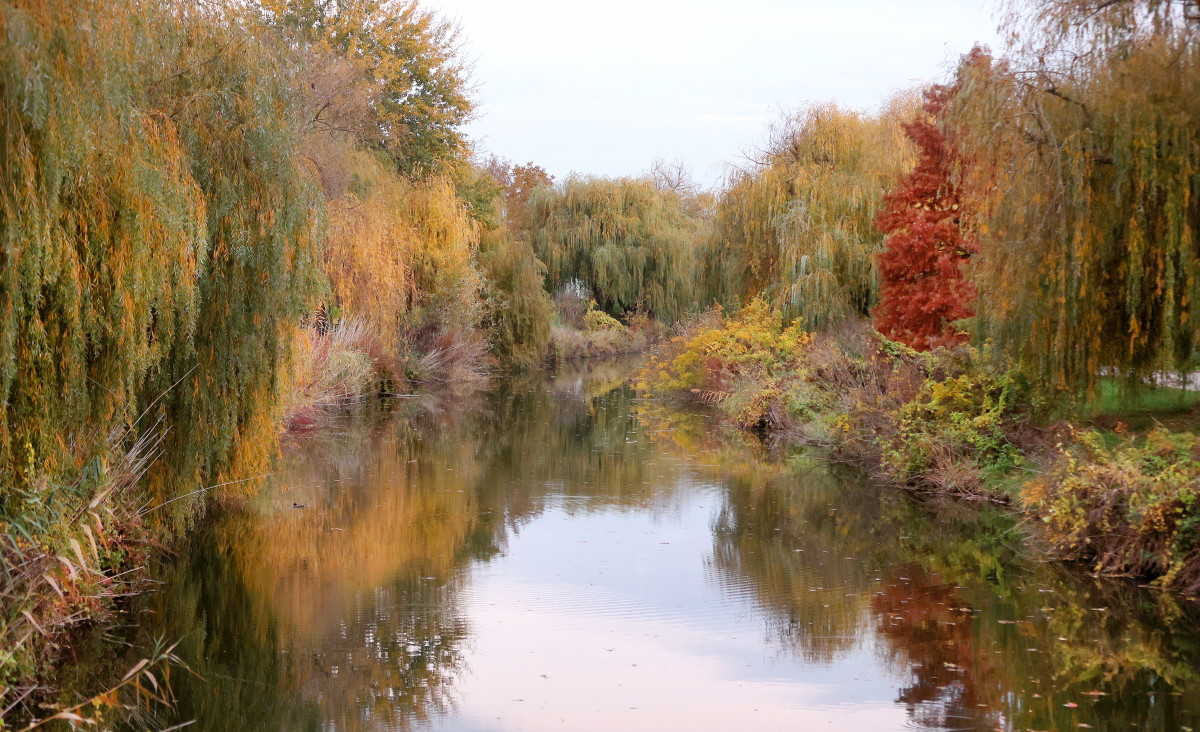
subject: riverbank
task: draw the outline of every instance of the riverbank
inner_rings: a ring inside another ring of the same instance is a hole
[[[710,413],[641,400],[627,383],[634,364],[605,362],[556,373],[498,376],[476,401],[445,404],[422,398],[398,400],[389,410],[353,410],[330,427],[286,436],[278,471],[257,490],[214,511],[173,555],[162,556],[153,569],[161,589],[134,599],[130,611],[140,624],[119,630],[135,659],[158,637],[183,640],[175,651],[196,673],[171,675],[177,705],[160,716],[158,728],[191,722],[193,730],[351,728],[365,717],[437,731],[492,726],[536,727],[550,709],[556,726],[580,729],[601,719],[614,729],[727,729],[755,710],[774,710],[780,730],[827,718],[838,729],[929,727],[1064,729],[1080,725],[1171,729],[1197,720],[1197,607],[1120,582],[1099,581],[1029,554],[1012,512],[991,504],[916,499],[818,459],[779,459],[743,433],[718,428]],[[697,695],[716,700],[696,717]]]
[[[187,532],[169,532],[154,521],[158,502],[142,503],[145,473],[161,453],[155,431],[146,431],[137,441],[118,431],[109,436],[103,454],[25,499],[30,503],[23,522],[8,523],[1,547],[6,572],[0,580],[6,622],[0,631],[5,651],[0,660],[0,711],[30,710],[52,698],[56,709],[74,707],[87,699],[57,699],[52,676],[60,658],[74,654],[73,637],[120,622],[120,600],[134,596],[159,579],[147,570],[167,546],[187,541]],[[379,397],[425,393],[441,404],[451,394],[456,402],[475,402],[499,370],[480,334],[432,326],[406,333],[395,349],[386,348],[367,321],[352,318],[332,325],[297,327],[288,366],[284,371],[273,419],[275,436],[316,432],[345,419],[348,413]],[[584,330],[557,324],[545,368],[646,351],[664,328],[647,320],[628,326],[592,310]],[[210,494],[207,487],[198,484],[186,499],[206,503],[250,492],[263,475],[256,473],[250,482]],[[91,708],[76,710],[81,714],[98,712],[112,701],[100,693]],[[157,672],[165,657],[140,671]]]
[[[830,333],[810,334],[794,326],[786,329],[779,314],[758,300],[731,317],[714,310],[694,319],[653,353],[637,382],[644,395],[711,403],[732,424],[777,443],[825,449],[830,458],[867,470],[876,480],[912,491],[1012,506],[1029,517],[1045,553],[1085,563],[1096,573],[1128,576],[1193,595],[1200,591],[1200,462],[1195,435],[1154,425],[1143,431],[1132,431],[1121,421],[1112,428],[1065,420],[1055,412],[1063,402],[1038,392],[1018,371],[996,372],[970,347],[921,353],[882,338],[864,325],[849,325]]]

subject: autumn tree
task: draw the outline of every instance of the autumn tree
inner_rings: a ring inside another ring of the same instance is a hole
[[[954,175],[957,158],[938,123],[952,90],[939,84],[924,92],[923,115],[902,127],[919,152],[915,169],[900,180],[898,187],[883,197],[883,207],[874,224],[885,234],[885,251],[876,257],[880,275],[880,302],[873,312],[876,327],[883,335],[922,351],[964,342],[968,335],[955,326],[953,322],[974,315],[975,287],[964,278],[962,266],[977,248],[972,238],[962,232],[961,210],[962,202]]]
[[[977,193],[982,251],[972,264],[980,290],[978,323],[983,337],[1058,388],[1095,394],[1100,374],[1116,374],[1132,389],[1160,372],[1193,368],[1200,322],[1195,309],[1200,299],[1200,174],[1200,14],[1192,0],[1046,0],[1013,5],[1009,26],[1014,49],[994,63],[980,58],[959,71],[961,90],[949,106],[948,118],[962,149],[971,151],[970,189]]]
[[[278,52],[295,67],[297,103],[304,139],[301,157],[319,179],[325,202],[324,267],[330,285],[325,313],[364,319],[379,342],[395,349],[404,330],[434,317],[468,330],[477,326],[482,285],[476,257],[482,222],[490,218],[495,186],[475,184],[482,180],[466,162],[467,146],[460,129],[471,109],[468,69],[458,54],[457,28],[412,1],[368,0],[260,0],[255,10],[279,39]]]
[[[359,131],[365,142],[372,142],[392,155],[400,171],[410,176],[444,173],[465,160],[469,151],[462,129],[474,109],[469,64],[461,57],[458,26],[412,0],[259,0],[263,16],[309,54],[319,58],[333,54],[358,71],[356,78],[347,74],[315,109],[312,118],[319,123],[339,110],[337,105],[362,94],[367,98],[366,115],[371,127],[369,139]],[[314,72],[313,87],[324,77]]]
[[[866,317],[877,300],[878,276],[873,255],[882,250],[882,235],[873,225],[884,189],[891,186],[912,162],[912,148],[898,122],[911,114],[909,101],[899,97],[879,115],[865,115],[832,105],[814,107],[783,118],[771,127],[766,145],[750,154],[747,167],[733,170],[716,206],[698,258],[706,263],[702,287],[706,296],[733,307],[759,295],[765,296],[790,319],[800,319],[810,328],[825,328],[847,317]]]
[[[514,164],[507,160],[492,155],[483,165],[483,169],[502,187],[505,201],[505,217],[510,227],[516,230],[526,225],[528,220],[528,202],[531,195],[538,187],[552,185],[554,178],[545,169],[531,161],[524,164]]]
[[[535,368],[541,364],[546,354],[555,306],[544,286],[546,268],[526,239],[516,236],[508,227],[498,227],[484,232],[481,238],[479,260],[485,275],[484,326],[494,355],[502,365],[522,369]]]
[[[615,315],[640,305],[661,319],[671,321],[681,316],[692,300],[694,223],[684,214],[677,196],[661,194],[648,180],[572,177],[560,186],[538,188],[530,200],[529,235],[538,256],[548,267],[547,279],[552,289],[577,278],[591,290],[601,308]]]
[[[293,326],[308,309],[319,286],[320,193],[299,164],[300,132],[294,67],[282,61],[271,35],[238,5],[122,0],[7,0],[0,4],[0,162],[0,464],[0,515],[18,515],[27,509],[18,490],[88,462],[106,449],[102,437],[125,425],[132,436],[160,429],[162,457],[151,470],[149,502],[169,501],[266,456],[275,431],[274,401]],[[191,502],[173,502],[153,517],[178,526],[189,520]]]

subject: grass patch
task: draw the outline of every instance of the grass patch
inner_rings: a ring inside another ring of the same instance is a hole
[[[1138,434],[1146,433],[1158,428],[1180,431],[1193,430],[1200,421],[1200,391],[1158,386],[1148,386],[1137,394],[1122,392],[1118,380],[1102,377],[1096,416],[1092,418],[1091,425],[1099,430],[1116,433],[1111,440],[1119,441],[1122,435],[1130,432]]]
[[[1117,380],[1103,377],[1100,381],[1100,394],[1098,412],[1099,417],[1139,417],[1151,415],[1175,415],[1188,412],[1200,405],[1200,391],[1166,387],[1149,387],[1136,394],[1122,393]]]

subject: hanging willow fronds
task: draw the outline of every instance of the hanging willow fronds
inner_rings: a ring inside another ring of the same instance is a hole
[[[396,173],[372,155],[343,146],[336,153],[354,183],[327,204],[329,224],[323,255],[335,303],[345,312],[368,319],[386,347],[395,348],[408,316],[417,307],[453,311],[453,322],[473,327],[480,285],[473,259],[479,243],[479,226],[472,220],[450,181],[438,176],[415,182]]]
[[[272,426],[276,374],[288,351],[284,331],[304,313],[319,282],[320,198],[312,184],[296,165],[299,120],[293,102],[294,66],[249,15],[234,5],[135,0],[6,0],[0,8],[0,273],[0,486],[20,486],[57,470],[86,435],[129,422],[150,406],[156,412],[138,426],[164,418],[171,427],[151,479],[160,504],[184,486],[211,483],[237,460],[271,443],[257,438]],[[7,491],[0,493],[0,509],[9,510]],[[167,520],[183,520],[183,503]]]
[[[617,314],[640,305],[668,323],[680,317],[692,301],[692,242],[695,226],[683,211],[680,197],[669,192],[659,192],[649,180],[572,177],[560,186],[536,188],[529,202],[532,236],[537,256],[545,262],[552,288],[577,278],[590,288],[602,309]]]
[[[1195,363],[1197,321],[1192,310],[1200,294],[1196,232],[1200,219],[1200,24],[1194,3],[1153,0],[1046,0],[1030,15],[1013,16],[1013,38],[1025,38],[1007,57],[994,62],[980,57],[959,70],[962,92],[951,107],[949,123],[964,149],[974,151],[968,188],[979,193],[981,252],[973,270],[980,289],[980,333],[998,349],[1014,354],[1058,388],[1094,393],[1101,373],[1120,374],[1130,388],[1164,370],[1187,369]]]
[[[766,147],[752,158],[750,168],[734,171],[720,200],[700,259],[708,263],[703,289],[711,297],[727,305],[737,305],[760,294],[765,295],[791,319],[799,318],[810,328],[823,328],[846,316],[865,317],[877,298],[878,278],[873,258],[882,248],[882,237],[873,224],[883,193],[912,164],[914,152],[901,126],[915,108],[915,101],[903,98],[895,100],[880,114],[872,117],[830,105],[809,108],[772,126]]]

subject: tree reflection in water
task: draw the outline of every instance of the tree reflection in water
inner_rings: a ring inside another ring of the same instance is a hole
[[[713,577],[732,592],[750,592],[764,611],[770,636],[808,660],[828,663],[870,644],[901,680],[896,701],[905,706],[913,726],[936,729],[1200,729],[1200,641],[1192,630],[1200,625],[1198,607],[1124,582],[1097,582],[1073,568],[1024,560],[1011,544],[1022,536],[1015,518],[995,510],[960,504],[921,503],[895,491],[881,491],[855,475],[836,476],[815,465],[788,472],[746,461],[720,460],[727,499],[714,524]]]
[[[162,563],[163,589],[140,600],[143,634],[183,640],[180,650],[198,676],[175,675],[179,720],[200,719],[199,730],[407,730],[455,713],[456,689],[468,673],[474,618],[466,615],[473,570],[502,555],[513,536],[555,504],[576,511],[665,513],[697,474],[720,488],[705,568],[710,583],[756,608],[771,646],[803,664],[831,665],[853,653],[874,658],[896,678],[896,699],[916,727],[956,729],[1196,728],[1200,701],[1197,608],[1120,583],[1098,584],[1071,570],[1024,560],[1013,544],[1022,532],[1011,516],[973,506],[924,504],[798,456],[780,456],[751,441],[715,430],[702,414],[638,401],[625,382],[626,366],[579,375],[505,380],[484,396],[402,401],[389,411],[355,416],[337,429],[287,441],[270,486],[227,507],[200,528],[176,558]]]

